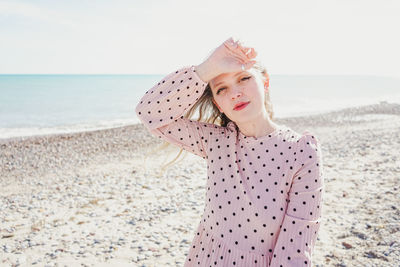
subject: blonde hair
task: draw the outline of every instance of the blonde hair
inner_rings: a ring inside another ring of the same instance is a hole
[[[208,83],[202,95],[183,116],[188,119],[192,119],[193,116],[198,110],[199,116],[196,121],[202,122],[211,123],[224,127],[231,121],[224,113],[220,112],[217,106],[212,102],[213,94],[209,83]],[[265,98],[264,105],[268,114],[270,119],[274,121],[274,114],[272,104],[270,100],[270,94],[268,89],[265,93]],[[183,160],[186,155],[187,151],[181,148],[179,152],[175,158],[171,161],[161,167],[161,177],[167,168],[173,164],[178,162],[178,159],[182,152],[186,152],[180,161]],[[265,67],[258,61],[251,67],[260,72],[267,80],[269,85],[269,76]],[[154,152],[164,150],[170,146],[170,143],[164,141],[161,145],[149,153],[145,156],[145,160],[147,159],[149,154],[153,154]]]

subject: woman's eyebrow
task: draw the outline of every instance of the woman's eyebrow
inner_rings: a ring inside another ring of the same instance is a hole
[[[247,72],[244,71],[239,73],[238,73],[233,76],[235,77],[240,76],[242,74]],[[218,83],[214,86],[216,87],[224,82],[222,81]]]

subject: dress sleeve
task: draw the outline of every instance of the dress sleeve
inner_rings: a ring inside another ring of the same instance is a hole
[[[324,182],[322,165],[323,165],[320,145],[318,140],[311,132],[305,131],[299,140],[299,145],[297,151],[297,164],[296,171],[292,179],[287,208],[285,215],[276,243],[271,260],[270,266],[297,266],[312,266],[312,255],[317,236],[320,226],[322,211],[322,200],[324,192]]]
[[[145,93],[136,107],[135,111],[139,119],[152,134],[168,142],[186,150],[205,159],[207,156],[206,152],[211,138],[221,132],[223,127],[210,123],[200,122],[188,119],[183,116],[186,111],[198,100],[205,90],[207,83],[200,79],[193,66],[187,66],[169,74]]]

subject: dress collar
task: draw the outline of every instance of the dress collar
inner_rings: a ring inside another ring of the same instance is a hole
[[[236,124],[232,121],[230,121],[227,125],[228,128],[233,131],[236,131],[239,140],[248,143],[252,143],[257,142],[266,141],[273,138],[274,137],[281,134],[283,130],[287,129],[288,128],[284,125],[277,125],[277,128],[272,132],[264,136],[257,137],[249,136],[244,135],[239,129]]]

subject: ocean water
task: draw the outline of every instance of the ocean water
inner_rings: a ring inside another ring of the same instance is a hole
[[[83,131],[109,128],[139,123],[134,110],[141,97],[150,88],[161,80],[166,75],[16,75],[0,75],[0,138]],[[393,103],[400,103],[400,79],[387,77],[365,76],[317,76],[271,75],[270,88],[271,99],[276,117],[285,117],[312,114],[330,111],[348,107],[372,104],[376,104],[383,100]]]

